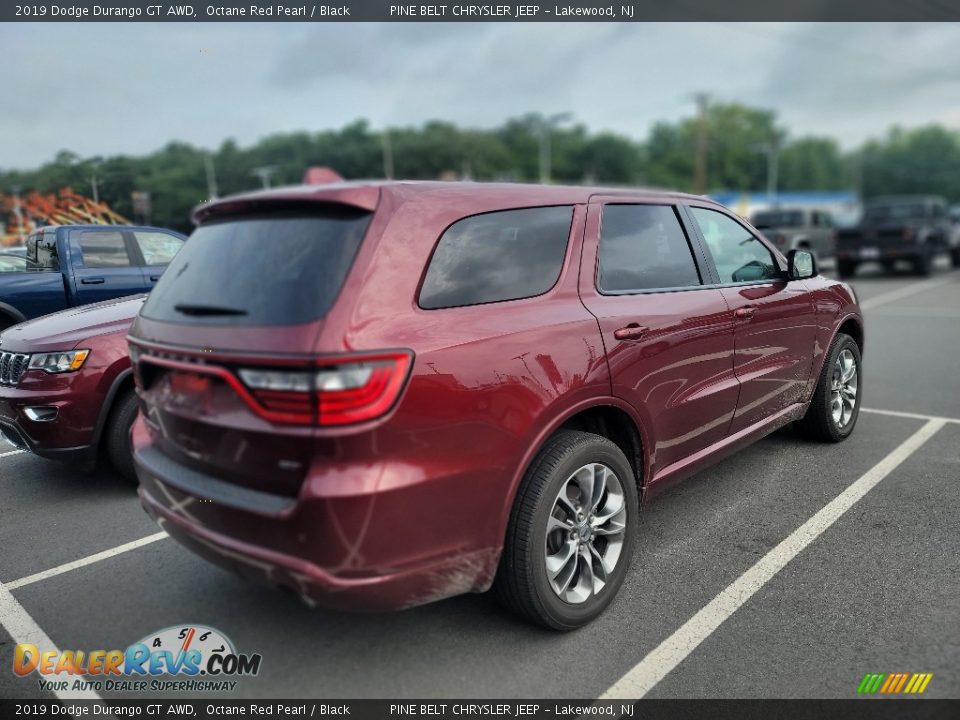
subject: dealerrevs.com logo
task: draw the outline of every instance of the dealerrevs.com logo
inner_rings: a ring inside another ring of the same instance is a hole
[[[233,691],[238,683],[237,677],[258,675],[262,655],[237,653],[233,644],[221,631],[202,625],[171,626],[147,636],[123,650],[48,650],[26,643],[16,645],[12,671],[21,678],[37,672],[40,689],[53,691],[82,690],[125,692],[164,691],[200,692],[205,691]]]

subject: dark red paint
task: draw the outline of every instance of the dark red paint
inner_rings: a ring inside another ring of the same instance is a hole
[[[626,190],[457,183],[383,183],[302,188],[249,195],[206,205],[197,214],[201,221],[253,208],[259,212],[291,202],[340,202],[376,211],[338,299],[323,319],[297,326],[249,327],[180,325],[138,317],[131,333],[143,412],[132,433],[144,507],[168,532],[206,558],[242,573],[291,588],[310,601],[351,609],[397,608],[489,587],[495,573],[514,494],[529,462],[547,437],[578,414],[603,407],[639,437],[639,479],[646,497],[802,415],[831,339],[843,323],[862,343],[862,317],[849,287],[823,278],[614,296],[598,294],[595,284],[600,217],[604,201],[700,205],[731,214],[704,198]],[[448,225],[466,216],[496,210],[561,204],[575,206],[565,261],[556,285],[540,297],[460,308],[424,310],[417,306],[419,288],[436,241]],[[237,378],[235,368],[255,363],[281,367],[314,367],[394,349],[412,353],[409,378],[390,408],[378,419],[336,427],[278,422]],[[199,375],[210,379],[199,392],[188,391]],[[190,375],[173,387],[167,371]]]

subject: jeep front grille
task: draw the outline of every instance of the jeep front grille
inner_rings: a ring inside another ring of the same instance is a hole
[[[19,381],[28,364],[29,355],[3,351],[0,351],[0,385],[15,386]]]

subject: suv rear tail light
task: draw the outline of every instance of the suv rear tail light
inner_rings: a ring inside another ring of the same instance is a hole
[[[786,243],[786,236],[782,234],[776,234],[774,237],[774,242],[779,245],[782,245]]]
[[[382,416],[392,407],[404,386],[412,362],[408,353],[384,353],[360,358],[351,358],[349,362],[326,365],[316,370],[281,370],[249,368],[240,369],[237,374],[251,392],[256,403],[268,412],[268,418],[276,422],[293,423],[315,423],[321,426],[332,426],[364,422]]]

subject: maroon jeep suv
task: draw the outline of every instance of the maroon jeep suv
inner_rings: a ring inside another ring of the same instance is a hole
[[[194,213],[198,227],[148,298],[132,328],[130,342],[141,408],[132,439],[143,507],[177,540],[208,559],[242,574],[292,589],[310,603],[366,610],[406,607],[493,586],[504,605],[531,620],[559,630],[580,626],[603,612],[622,584],[638,537],[639,501],[790,422],[811,439],[836,442],[850,435],[858,418],[864,321],[851,288],[818,275],[811,254],[800,249],[783,256],[738,216],[704,197],[620,189],[463,183],[387,182],[312,186],[236,196],[203,205]]]
[[[0,435],[16,446],[42,457],[65,462],[82,471],[91,469],[100,459],[106,459],[122,475],[132,481],[136,480],[130,446],[130,429],[138,410],[126,337],[145,296],[137,295],[69,309],[15,325],[0,333]]]

